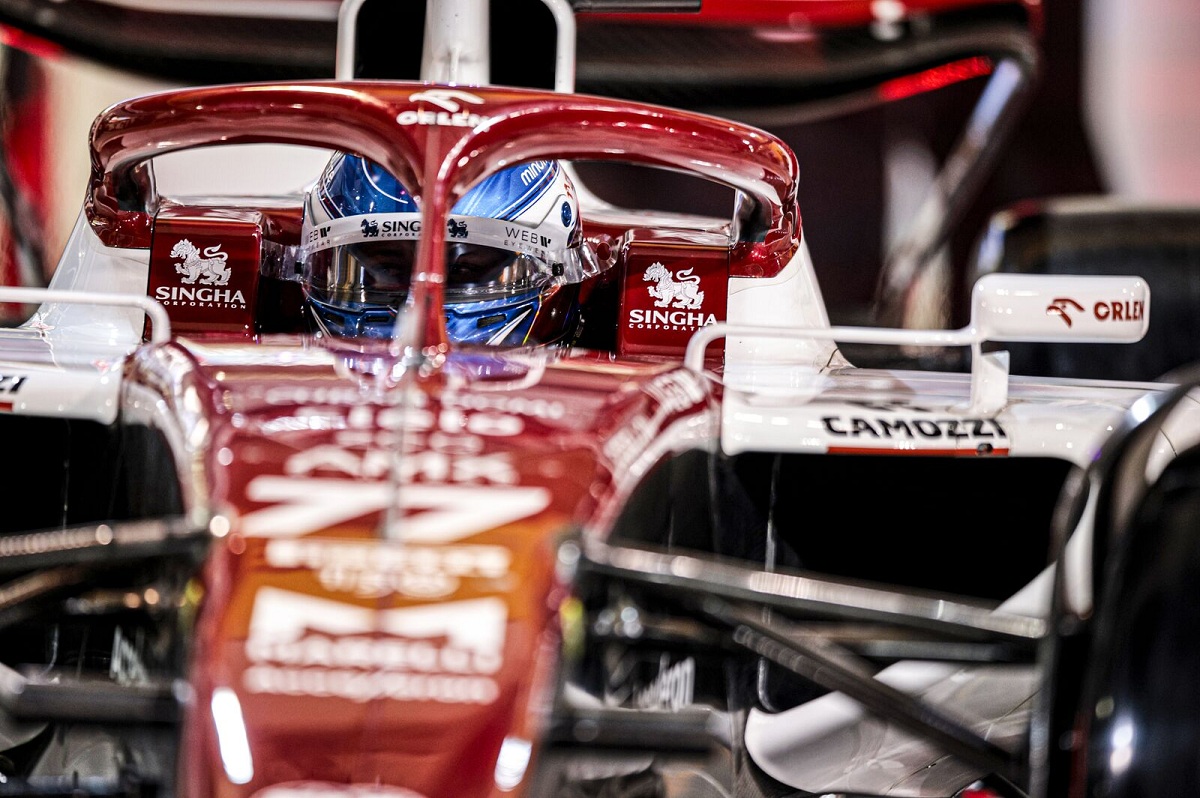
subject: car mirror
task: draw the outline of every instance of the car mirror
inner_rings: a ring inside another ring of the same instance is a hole
[[[977,280],[972,293],[971,327],[976,329],[982,339],[993,341],[1137,342],[1148,331],[1150,291],[1145,279],[1135,276],[1101,276],[1010,274],[989,274]]]

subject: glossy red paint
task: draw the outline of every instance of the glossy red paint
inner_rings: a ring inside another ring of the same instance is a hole
[[[255,344],[176,343],[140,355],[130,379],[174,402],[193,395],[190,417],[210,434],[196,455],[214,506],[231,522],[206,565],[190,675],[196,692],[183,731],[181,796],[241,797],[286,784],[384,785],[435,798],[522,793],[532,771],[558,655],[557,610],[566,592],[555,563],[561,537],[618,505],[639,457],[674,423],[712,413],[700,377],[664,363],[604,363],[596,358],[480,351],[455,353],[443,370],[447,379],[418,382],[408,404],[395,404],[396,393],[374,391],[374,373],[389,373],[387,352],[310,345],[303,359],[293,337]],[[229,754],[230,706],[236,707],[234,727],[246,740],[243,758]],[[497,763],[505,743],[519,753],[530,745],[529,768],[519,756]]]
[[[713,249],[716,268],[736,249],[768,274],[778,272],[799,246],[795,160],[789,149],[763,131],[718,119],[606,99],[500,89],[472,89],[468,110],[456,117],[438,106],[452,99],[423,84],[322,83],[185,89],[133,100],[111,108],[93,127],[93,178],[86,212],[93,228],[109,246],[153,246],[155,293],[171,276],[176,233],[218,232],[222,246],[258,241],[265,218],[192,211],[151,194],[145,161],[164,152],[209,144],[275,142],[354,150],[394,171],[419,196],[429,234],[420,247],[411,300],[426,321],[418,346],[448,355],[442,368],[395,391],[396,360],[384,342],[325,344],[294,338],[265,338],[250,346],[214,342],[212,334],[142,352],[128,375],[182,424],[177,434],[196,448],[180,472],[197,476],[193,499],[230,521],[207,564],[189,674],[196,692],[183,728],[180,794],[240,798],[291,784],[386,785],[432,798],[491,795],[527,782],[558,657],[557,607],[564,593],[555,559],[558,541],[584,523],[603,524],[674,422],[712,415],[706,387],[697,376],[666,363],[603,363],[600,357],[447,349],[441,311],[445,218],[452,203],[486,172],[537,158],[619,158],[691,171],[735,187],[751,198],[738,240]]]
[[[607,19],[623,19],[628,21],[693,25],[787,27],[798,29],[827,28],[866,25],[877,19],[875,0],[704,0],[698,13],[620,14],[579,13],[582,18]],[[1044,12],[1040,0],[911,0],[902,4],[901,11],[906,17],[945,13],[999,5],[1020,5],[1030,18],[1031,29],[1040,34]]]
[[[700,327],[727,320],[728,279],[730,274],[730,254],[725,236],[714,236],[707,242],[700,240],[682,241],[677,237],[656,235],[651,230],[634,230],[627,240],[622,260],[624,276],[617,330],[618,352],[623,355],[659,355],[682,358],[691,337]]]
[[[883,102],[892,102],[923,93],[933,91],[963,81],[990,74],[994,68],[992,59],[981,56],[961,60],[883,83],[875,91]]]
[[[149,247],[157,198],[150,195],[143,165],[152,157],[187,148],[232,143],[279,143],[352,150],[384,165],[421,197],[427,234],[417,257],[410,302],[427,320],[420,345],[430,354],[445,353],[448,343],[440,317],[445,219],[454,201],[485,174],[508,165],[541,158],[619,159],[688,171],[743,191],[757,206],[744,222],[732,272],[740,275],[739,264],[753,263],[752,276],[778,274],[799,246],[800,224],[796,200],[798,171],[794,153],[778,139],[762,130],[719,118],[605,98],[512,89],[471,88],[469,104],[438,91],[463,91],[414,83],[327,82],[223,86],[159,93],[115,105],[97,120],[92,133],[92,176],[85,207],[92,228],[107,246]]]
[[[147,294],[163,304],[171,319],[173,331],[182,334],[213,332],[237,333],[250,338],[254,333],[265,217],[257,211],[173,206],[160,211],[155,218]]]
[[[61,46],[28,32],[6,25],[0,25],[0,44],[19,49],[38,58],[55,59],[61,58],[65,53]]]

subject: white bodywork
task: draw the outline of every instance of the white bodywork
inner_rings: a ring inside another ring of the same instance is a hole
[[[1,302],[39,303],[39,309],[21,326],[0,331],[0,408],[18,415],[76,417],[112,424],[118,416],[123,360],[141,343],[147,316],[151,319],[153,341],[170,340],[170,324],[165,309],[145,295],[150,252],[103,247],[81,215],[48,290],[0,287]]]

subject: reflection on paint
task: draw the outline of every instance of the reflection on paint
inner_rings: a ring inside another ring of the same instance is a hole
[[[211,709],[216,731],[221,760],[228,779],[235,784],[246,784],[253,778],[254,770],[242,712],[237,696],[230,688],[222,687],[214,690],[211,702]]]
[[[531,757],[532,745],[530,741],[511,736],[504,739],[497,760],[494,777],[496,786],[503,791],[510,791],[520,784],[523,779]]]

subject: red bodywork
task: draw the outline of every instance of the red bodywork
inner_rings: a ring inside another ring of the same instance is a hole
[[[566,593],[556,574],[556,546],[594,513],[613,491],[615,465],[602,443],[633,420],[653,438],[683,415],[703,412],[704,404],[670,410],[653,398],[647,384],[693,379],[661,364],[596,371],[586,362],[550,364],[514,399],[503,388],[532,377],[504,358],[480,355],[475,364],[505,365],[508,374],[461,389],[435,380],[406,408],[365,388],[354,367],[336,356],[320,368],[288,365],[284,347],[276,364],[235,365],[241,347],[202,346],[201,361],[181,347],[168,358],[140,363],[141,381],[165,380],[164,361],[189,360],[185,381],[162,387],[209,397],[203,415],[214,431],[205,461],[214,505],[231,519],[230,533],[217,545],[204,573],[202,611],[197,621],[191,675],[196,697],[184,731],[182,794],[235,796],[294,782],[401,786],[427,796],[481,796],[499,792],[497,782],[526,775],[505,776],[496,760],[506,739],[517,749],[537,741],[553,691],[559,647],[557,613]],[[237,696],[252,766],[239,772],[224,747],[217,689]],[[388,508],[396,497],[402,507],[393,540],[384,540]],[[392,447],[400,448],[398,488],[390,484]]]
[[[759,26],[770,28],[818,29],[866,25],[879,18],[876,0],[703,0],[700,11],[694,14],[678,13],[594,14],[581,15],[588,19],[715,26]],[[1014,0],[916,0],[903,3],[902,14],[907,17],[946,13],[995,5],[1012,5]],[[1040,31],[1043,15],[1042,4],[1036,0],[1019,0],[1029,16],[1032,30]]]
[[[626,277],[623,318],[650,303],[646,273],[658,261],[674,269],[686,253],[721,317],[730,275],[777,274],[799,248],[795,157],[779,141],[755,128],[651,106],[530,91],[473,88],[472,116],[452,117],[429,102],[428,84],[316,84],[201,88],[142,98],[114,106],[93,127],[93,177],[85,209],[92,228],[107,246],[150,248],[149,294],[164,297],[195,276],[180,265],[182,240],[196,253],[222,253],[220,295],[167,307],[179,342],[140,351],[127,370],[129,390],[155,396],[192,451],[182,471],[196,479],[195,501],[216,519],[217,542],[198,582],[199,606],[188,677],[195,693],[183,727],[180,794],[283,797],[332,784],[372,791],[400,788],[431,798],[492,795],[527,788],[558,672],[560,606],[567,594],[557,546],[585,525],[604,527],[635,478],[671,447],[707,438],[715,422],[705,380],[671,360],[629,362],[603,355],[451,349],[444,332],[441,292],[446,216],[454,201],[489,170],[544,157],[624,159],[683,169],[737,188],[749,199],[739,233],[626,231],[609,247]],[[418,254],[409,312],[425,314],[418,346],[433,369],[398,371],[399,354],[383,342],[316,342],[301,336],[266,334],[231,295],[264,312],[266,277],[252,281],[266,241],[296,245],[295,210],[197,207],[157,197],[144,162],[164,152],[211,143],[291,143],[354,150],[389,167],[421,198],[426,234]],[[635,329],[621,344],[626,350],[678,354],[687,336]]]
[[[460,114],[460,124],[423,95],[424,84],[356,83],[352,89],[340,84],[318,83],[194,89],[136,99],[114,106],[93,128],[92,180],[85,206],[91,227],[106,246],[152,247],[151,295],[180,281],[178,261],[168,254],[182,236],[155,239],[156,218],[194,238],[209,224],[205,247],[227,240],[229,252],[252,253],[259,240],[244,211],[189,211],[154,198],[143,164],[150,157],[185,148],[224,143],[281,143],[353,150],[387,167],[421,199],[427,234],[414,275],[413,305],[421,307],[428,322],[421,345],[441,353],[447,344],[440,314],[442,281],[436,260],[445,243],[445,218],[454,201],[487,172],[516,163],[546,157],[577,159],[619,159],[688,171],[740,190],[749,200],[737,237],[708,235],[706,247],[688,230],[674,239],[631,230],[622,243],[634,286],[656,257],[668,261],[684,247],[696,255],[705,247],[712,254],[699,259],[708,294],[722,296],[727,278],[777,276],[798,249],[801,232],[796,196],[798,176],[794,153],[778,140],[757,128],[670,109],[587,96],[495,88],[471,89],[481,102]],[[168,308],[182,331],[252,333],[247,313],[196,317],[186,306]],[[621,352],[679,354],[689,332],[647,338],[647,328],[620,324]],[[723,319],[723,303],[708,314]],[[637,304],[625,297],[626,317]],[[635,294],[647,297],[645,282]]]

